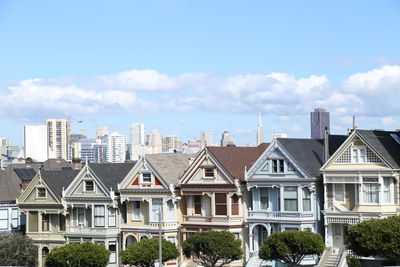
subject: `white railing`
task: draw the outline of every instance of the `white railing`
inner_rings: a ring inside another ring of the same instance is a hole
[[[185,215],[184,217],[184,221],[187,222],[207,223],[219,223],[223,224],[230,223],[242,223],[244,219],[240,218],[228,217],[222,217],[202,216],[195,216]]]
[[[161,223],[162,227],[163,228],[177,228],[178,226],[177,222],[163,222]],[[149,222],[150,227],[154,227],[158,228],[159,227],[159,223],[157,222]]]
[[[360,218],[341,218],[331,217],[327,217],[326,219],[326,223],[329,224],[334,224],[332,223],[339,224],[357,224],[361,222]]]
[[[80,233],[78,234],[95,235],[114,234],[118,234],[118,229],[114,228],[99,228],[93,227],[75,226],[68,226],[66,230],[66,234],[72,233],[75,234]]]
[[[289,219],[293,218],[298,219],[313,219],[314,217],[314,213],[312,212],[300,212],[280,211],[249,211],[249,217],[252,218],[258,218],[262,219],[266,218],[273,219]]]

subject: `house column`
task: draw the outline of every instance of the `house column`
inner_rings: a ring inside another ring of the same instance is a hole
[[[281,212],[284,211],[284,186],[282,185],[280,185],[280,191],[279,189],[280,197],[280,210]]]
[[[92,219],[92,226],[94,227],[95,226],[95,222],[94,218],[96,217],[94,217],[95,211],[94,204],[91,204],[92,211],[91,215]]]
[[[297,188],[298,198],[297,196],[298,202],[298,210],[299,212],[303,212],[303,205],[302,198],[303,196],[302,191],[303,191],[300,185],[298,185]]]
[[[231,193],[227,193],[226,195],[227,199],[227,216],[230,217],[231,215],[231,209],[232,211],[231,206]]]
[[[211,216],[214,217],[215,215],[215,193],[212,193],[211,198]]]
[[[383,192],[384,182],[382,177],[380,173],[378,175],[379,190],[379,194],[378,203],[380,206],[383,202]]]
[[[325,211],[328,210],[328,206],[327,191],[327,185],[328,184],[324,183],[324,209]],[[333,197],[333,193],[332,191],[332,195]],[[333,190],[333,185],[332,188]]]
[[[363,197],[363,183],[361,175],[360,177],[359,192],[359,204],[362,204],[360,205],[364,204]]]

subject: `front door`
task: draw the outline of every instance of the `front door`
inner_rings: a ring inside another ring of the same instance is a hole
[[[338,252],[344,245],[344,225],[342,224],[332,224],[333,229],[333,244],[334,252]]]

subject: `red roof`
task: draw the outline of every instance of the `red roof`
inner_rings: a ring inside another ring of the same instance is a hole
[[[229,173],[232,177],[241,181],[244,181],[244,176],[245,168],[249,169],[252,165],[268,147],[269,143],[263,143],[256,147],[238,147],[234,146],[218,147],[207,147],[207,149]]]

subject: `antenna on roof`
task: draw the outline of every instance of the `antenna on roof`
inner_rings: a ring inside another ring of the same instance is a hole
[[[356,128],[355,115],[353,115],[352,120],[352,130],[355,130]]]

